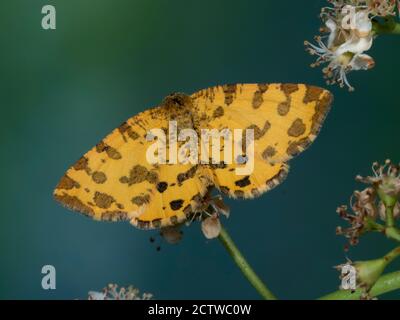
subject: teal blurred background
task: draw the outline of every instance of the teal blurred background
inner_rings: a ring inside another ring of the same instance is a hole
[[[241,82],[302,82],[324,86],[320,70],[308,68],[313,59],[304,51],[303,40],[312,38],[319,29],[318,13],[325,1],[146,0],[70,0],[66,1],[2,0],[0,6],[0,53],[1,141],[0,299],[65,299],[86,298],[88,290],[99,290],[110,282],[135,286],[159,299],[258,299],[258,295],[242,276],[218,241],[205,241],[198,224],[184,229],[184,241],[174,246],[163,243],[159,253],[148,239],[157,233],[138,230],[125,223],[99,223],[64,209],[52,199],[53,188],[68,167],[116,126],[134,114],[159,103],[164,96],[175,91],[191,93],[199,89],[219,84]],[[335,227],[341,223],[335,212],[337,206],[347,204],[353,190],[362,187],[353,181],[356,174],[369,174],[372,161],[387,159],[400,160],[398,141],[400,112],[397,62],[400,54],[400,37],[382,36],[376,40],[370,53],[376,60],[376,69],[349,75],[356,90],[353,94],[332,86],[335,97],[334,106],[319,137],[309,150],[291,162],[291,174],[281,186],[255,201],[228,201],[233,213],[225,223],[232,236],[259,274],[280,298],[314,298],[337,289],[339,285],[338,273],[331,267],[345,261],[344,239],[335,236]],[[380,236],[369,235],[347,255],[353,259],[371,259],[382,255],[394,245]],[[55,5],[57,12],[57,30],[44,31],[41,27],[41,7],[47,4]],[[57,272],[57,290],[44,291],[41,287],[41,267],[47,264],[55,265]],[[386,297],[397,298],[398,293]]]

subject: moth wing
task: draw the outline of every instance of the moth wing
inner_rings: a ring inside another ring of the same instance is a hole
[[[200,127],[219,130],[228,129],[232,132],[236,129],[253,129],[254,135],[254,171],[249,175],[240,177],[236,173],[236,168],[243,166],[234,162],[225,168],[213,169],[214,183],[231,196],[251,197],[266,191],[283,181],[288,171],[287,161],[306,149],[315,139],[329,110],[332,100],[330,92],[321,88],[302,84],[277,84],[241,84],[218,86],[202,90],[192,95],[195,110],[199,117]],[[246,136],[242,136],[242,140],[233,142],[242,146]],[[220,159],[224,158],[222,150]]]
[[[146,136],[148,130],[156,128],[168,128],[168,118],[163,107],[158,107],[139,114],[129,119],[105,138],[76,162],[63,176],[54,191],[55,199],[70,209],[80,212],[97,220],[128,220],[137,227],[146,229],[170,226],[183,222],[190,211],[195,210],[199,205],[200,201],[207,191],[209,181],[197,169],[195,174],[191,175],[194,166],[190,164],[182,165],[152,164],[147,161],[146,152],[155,141],[147,141]],[[177,182],[177,176],[181,177],[183,173],[185,178]]]

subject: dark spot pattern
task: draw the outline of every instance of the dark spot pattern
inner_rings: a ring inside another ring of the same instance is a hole
[[[299,88],[297,84],[283,83],[285,84],[281,84],[281,89],[284,93],[287,97],[288,96],[295,92],[299,90]]]
[[[126,122],[123,122],[118,128],[119,132],[121,133],[125,142],[127,141],[125,134],[126,135],[131,139],[134,140],[136,140],[141,136],[136,132],[134,131],[130,125]]]
[[[149,183],[154,184],[158,182],[158,175],[156,172],[147,170],[147,168],[141,165],[136,165],[130,170],[129,175],[129,177],[125,176],[121,177],[119,181],[124,184],[128,184],[129,186],[143,182],[147,180]]]
[[[288,130],[287,132],[289,136],[294,137],[298,137],[304,134],[306,130],[306,126],[302,120],[303,119],[297,118],[292,124]]]
[[[333,95],[328,92],[326,92],[326,93],[318,102],[315,108],[315,113],[312,118],[311,132],[315,135],[317,135],[325,118],[329,111],[333,100]]]
[[[55,199],[66,206],[71,209],[82,213],[89,216],[94,216],[94,212],[93,209],[83,203],[80,199],[75,196],[72,196],[65,194],[61,195],[54,195]]]
[[[94,196],[93,200],[96,205],[97,206],[104,209],[108,209],[115,200],[112,196],[105,193],[103,193],[96,191]]]
[[[305,104],[319,100],[319,98],[321,94],[323,91],[323,89],[318,87],[306,85],[306,91],[303,101]]]
[[[150,199],[150,197],[147,193],[146,195],[142,195],[133,197],[131,200],[132,203],[138,206],[141,206],[145,204],[149,203]]]
[[[158,191],[158,192],[163,193],[168,187],[168,183],[166,182],[159,182],[156,187]]]
[[[243,188],[251,184],[250,180],[250,176],[247,176],[239,180],[235,181],[235,185],[239,187]]]
[[[225,104],[229,106],[234,100],[234,95],[236,94],[237,86],[236,84],[228,84],[230,85],[225,85],[222,87],[225,95]]]
[[[270,158],[274,156],[277,152],[275,148],[272,146],[268,146],[262,153],[262,157],[264,160],[268,160],[268,158]]]
[[[213,118],[218,118],[223,116],[224,114],[224,110],[222,106],[219,106],[214,110],[213,114]]]
[[[254,130],[254,139],[257,140],[261,139],[267,132],[271,127],[271,123],[267,120],[264,125],[262,129],[261,128],[254,124],[253,124],[246,128],[246,130],[251,129],[249,130]],[[245,135],[245,132],[242,134]],[[245,139],[244,137],[243,139]]]
[[[219,169],[223,169],[227,168],[227,164],[223,161],[222,161],[218,163],[211,163],[210,162],[209,167],[214,170]]]
[[[102,184],[106,182],[107,178],[105,173],[104,172],[96,171],[94,173],[93,171],[92,177],[93,181],[98,184]]]
[[[280,103],[277,108],[278,114],[281,116],[286,116],[290,110],[291,100],[289,96],[286,101]]]
[[[185,181],[194,177],[198,168],[198,165],[194,165],[196,166],[191,167],[188,171],[181,173],[177,175],[177,179],[178,185],[180,185]]]
[[[88,159],[86,157],[82,157],[74,164],[73,168],[78,171],[83,170],[84,170],[89,173],[90,171],[90,169],[88,165]]]
[[[107,212],[103,212],[101,216],[101,219],[105,221],[123,221],[128,220],[127,212],[121,211],[105,211]]]
[[[286,100],[280,103],[277,110],[279,115],[281,116],[285,116],[289,113],[291,105],[291,94],[299,90],[299,88],[297,84],[281,84],[281,89],[284,93],[286,98]]]
[[[179,210],[183,205],[184,201],[185,200],[180,199],[178,200],[174,200],[170,202],[170,208],[175,211]]]
[[[312,142],[308,137],[298,140],[300,141],[291,142],[288,147],[286,153],[287,151],[287,154],[293,157],[297,155],[308,147]]]
[[[96,151],[99,153],[106,152],[109,158],[116,160],[118,160],[122,158],[122,155],[114,148],[110,146],[109,146],[102,141],[98,144],[96,146]]]
[[[75,188],[80,188],[80,184],[71,178],[67,175],[64,175],[61,179],[59,183],[56,188],[59,189],[69,190]]]
[[[262,105],[264,101],[263,96],[264,92],[266,92],[268,88],[268,85],[266,84],[258,84],[258,88],[260,88],[256,91],[255,91],[252,102],[252,107],[255,109],[257,109]]]

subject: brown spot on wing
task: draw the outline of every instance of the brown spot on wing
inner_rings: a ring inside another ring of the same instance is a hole
[[[212,163],[211,159],[210,162],[208,165],[211,169],[215,170],[219,169],[223,169],[227,168],[227,164],[223,161],[221,161],[218,163]]]
[[[170,202],[170,208],[175,211],[179,210],[183,205],[184,201],[185,200],[180,199],[178,200],[174,200]]]
[[[105,221],[123,221],[128,220],[128,216],[127,212],[121,211],[105,211],[107,212],[103,212],[101,216],[101,219]]]
[[[263,93],[267,91],[268,87],[268,84],[258,84],[258,86],[259,90],[255,91],[252,102],[252,106],[254,109],[258,109],[263,103],[264,102],[263,97]]]
[[[184,173],[180,173],[177,175],[177,179],[178,185],[180,185],[185,181],[194,177],[198,168],[198,165],[195,165],[185,172]]]
[[[291,98],[289,97],[287,97],[287,100],[283,102],[279,103],[278,107],[277,108],[278,114],[281,116],[286,116],[290,110]]]
[[[243,188],[244,187],[245,187],[251,184],[250,180],[250,176],[247,176],[239,180],[235,181],[235,185]]]
[[[281,102],[278,106],[277,110],[279,115],[284,116],[286,116],[290,110],[291,102],[291,94],[299,90],[299,88],[297,84],[281,84],[281,89],[284,93],[286,97],[286,101]]]
[[[140,183],[147,180],[149,183],[154,184],[158,182],[158,175],[156,172],[147,170],[147,168],[141,165],[135,165],[130,171],[128,176],[124,176],[119,179],[120,183],[131,185]]]
[[[98,184],[102,184],[106,182],[107,178],[106,174],[104,172],[96,171],[94,173],[93,171],[92,177],[93,181]]]
[[[311,131],[314,135],[318,134],[324,120],[329,111],[330,108],[333,100],[333,96],[330,92],[326,91],[325,90],[325,94],[317,103],[315,109],[315,113],[312,119]]]
[[[105,193],[103,193],[96,191],[93,199],[95,204],[99,207],[104,209],[108,209],[115,200],[112,196]]]
[[[281,90],[286,94],[284,95],[288,96],[293,93],[299,90],[299,88],[297,84],[293,84],[285,83],[283,84],[281,84]]]
[[[111,159],[118,160],[122,158],[121,154],[114,148],[110,146],[109,146],[102,141],[96,145],[96,151],[99,153],[106,152],[106,153]]]
[[[308,137],[302,139],[301,140],[290,143],[287,149],[287,154],[291,156],[295,156],[297,155],[308,147],[312,142]]]
[[[268,146],[262,153],[262,157],[265,161],[266,160],[271,157],[272,157],[277,153],[276,149],[272,146]]]
[[[146,167],[140,165],[136,165],[130,170],[129,177],[123,177],[119,180],[122,182],[125,183],[125,182],[129,184],[130,185],[140,183],[146,180],[147,179],[148,171]],[[124,178],[123,181],[122,180],[122,178]]]
[[[89,167],[88,166],[88,159],[86,157],[82,157],[74,164],[73,168],[78,171],[83,170],[84,170],[89,173],[90,171]]]
[[[93,216],[95,214],[94,213],[93,209],[83,203],[78,197],[65,194],[61,195],[54,195],[55,199],[67,207],[73,210],[78,211],[85,214],[89,216]]]
[[[286,167],[285,169],[281,169],[275,176],[270,179],[269,178],[266,182],[267,186],[271,189],[278,185],[279,184],[287,177],[288,173],[288,168]]]
[[[153,171],[149,171],[147,177],[148,178],[146,178],[149,183],[154,184],[158,182],[158,175],[157,173]]]
[[[136,196],[131,199],[131,202],[136,205],[139,206],[141,206],[147,203],[149,203],[150,199],[150,197],[147,193],[146,195]]]
[[[130,125],[126,122],[123,122],[118,128],[118,129],[122,135],[125,142],[127,141],[125,135],[128,135],[129,138],[133,140],[135,140],[139,138],[141,136],[136,132],[134,131]]]
[[[222,106],[219,106],[214,110],[213,114],[213,118],[218,118],[223,116],[224,114],[224,110]]]
[[[69,190],[75,188],[80,188],[80,184],[71,178],[67,175],[64,175],[61,179],[59,183],[56,188],[58,189],[62,189]]]
[[[321,94],[324,90],[321,88],[313,86],[306,85],[306,91],[303,101],[305,104],[318,100]]]
[[[297,119],[293,121],[292,125],[290,127],[287,132],[289,136],[296,137],[298,137],[304,134],[306,130],[306,127],[302,119],[298,118]]]
[[[168,187],[168,183],[163,181],[164,182],[159,182],[156,187],[158,191],[158,192],[163,193]]]
[[[225,104],[229,106],[234,100],[234,95],[236,94],[237,86],[236,84],[228,84],[230,85],[225,85],[222,87],[225,95]]]
[[[254,139],[257,140],[258,140],[263,137],[266,133],[271,127],[271,123],[267,120],[264,125],[262,129],[261,128],[254,124],[253,124],[246,128],[247,129],[255,130],[254,131]],[[245,134],[245,133],[246,132],[242,133]]]

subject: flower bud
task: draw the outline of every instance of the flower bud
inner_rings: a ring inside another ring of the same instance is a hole
[[[366,261],[358,261],[353,264],[356,270],[356,279],[357,287],[362,289],[368,292],[380,277],[386,267],[388,263],[384,258],[380,258],[382,259],[378,259]]]
[[[201,224],[201,228],[204,235],[207,239],[213,239],[218,237],[220,233],[221,229],[221,225],[217,214],[208,217],[203,220]]]

